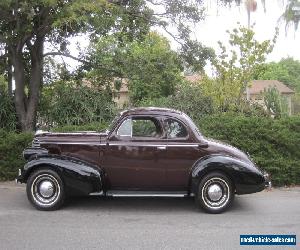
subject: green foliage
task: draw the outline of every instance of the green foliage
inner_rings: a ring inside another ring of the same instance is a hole
[[[63,83],[59,82],[43,89],[43,95],[39,111],[39,122],[41,127],[47,127],[45,128],[69,125],[82,125],[95,122],[103,122],[109,120],[114,116],[115,110],[114,104],[111,100],[111,95],[107,90],[91,86],[86,86],[78,85],[72,82]]]
[[[213,114],[213,107],[211,98],[204,96],[200,85],[192,85],[189,83],[183,83],[177,87],[175,94],[167,97],[162,98],[150,99],[145,99],[140,102],[138,106],[146,106],[165,107],[180,110],[186,113],[191,117],[195,119],[207,114]]]
[[[294,59],[290,57],[281,60],[278,63],[274,62],[269,63],[265,65],[263,70],[257,77],[257,79],[268,80],[278,80],[282,82],[296,91],[300,93],[300,61]]]
[[[0,76],[0,129],[13,130],[17,129],[16,128],[17,122],[16,112],[14,107],[13,98],[9,95],[7,90],[6,83],[3,76],[1,74]]]
[[[132,42],[120,43],[116,36],[109,36],[103,39],[98,40],[90,49],[90,60],[95,65],[101,64],[101,67],[94,67],[88,74],[88,78],[94,82],[105,81],[110,84],[114,77],[118,77],[125,78],[128,84],[131,101],[134,104],[145,98],[150,98],[165,97],[174,93],[175,86],[182,81],[181,70],[181,63],[177,54],[171,50],[168,40],[156,33],[151,32],[141,41],[136,40]]]
[[[221,140],[237,147],[245,152],[249,152],[251,156],[259,166],[271,174],[273,184],[277,186],[295,184],[300,184],[300,153],[298,145],[300,145],[300,117],[291,117],[276,119],[257,117],[250,117],[226,115],[216,115],[204,117],[198,121],[200,131],[206,136]]]
[[[300,118],[299,116],[276,119],[257,117],[249,117],[227,114],[225,115],[207,115],[195,120],[198,124],[201,133],[212,138],[221,140],[239,148],[245,152],[249,152],[251,156],[259,166],[271,174],[273,184],[279,186],[283,185],[300,184],[300,152],[297,145],[300,145]],[[32,139],[32,134],[18,134],[11,132],[9,133],[0,129],[0,180],[9,180],[14,179],[17,174],[17,169],[23,166],[24,162],[21,155],[24,148],[29,144]],[[91,130],[89,131],[97,131],[105,129],[107,124],[94,123],[81,126],[68,126],[57,128],[54,130],[60,132]]]
[[[108,123],[105,121],[101,123],[99,122],[95,122],[82,125],[67,125],[53,128],[51,131],[56,132],[70,132],[89,131],[93,131],[97,132],[104,131],[108,128]]]
[[[289,0],[286,5],[285,11],[284,12],[280,18],[282,20],[285,22],[285,26],[286,32],[286,34],[288,29],[293,23],[294,27],[295,32],[298,28],[299,23],[300,19],[300,15],[299,11],[295,10],[295,7],[300,7],[300,3],[299,0]]]
[[[212,79],[204,78],[202,86],[205,94],[212,97],[216,108],[220,111],[226,111],[234,109],[237,109],[244,98],[244,94],[247,86],[251,80],[255,78],[261,71],[266,59],[266,57],[273,49],[277,37],[278,31],[276,31],[273,41],[267,40],[262,42],[256,41],[254,31],[240,26],[240,27],[229,32],[229,45],[231,46],[229,50],[227,50],[226,46],[219,42],[220,50],[220,54],[213,59],[212,64],[214,67],[216,76]]]
[[[289,115],[288,114],[288,104],[286,98],[280,95],[279,91],[274,87],[266,89],[263,94],[264,98],[264,102],[266,106],[269,113],[276,118]]]
[[[24,133],[18,134],[14,132],[9,132],[0,129],[0,181],[5,180],[12,180],[16,177],[18,173],[18,169],[23,166],[25,162],[22,156],[23,151],[29,144],[33,140],[33,135],[29,133]]]

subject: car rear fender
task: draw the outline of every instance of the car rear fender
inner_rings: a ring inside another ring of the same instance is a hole
[[[197,193],[199,183],[203,176],[211,172],[216,171],[224,173],[232,181],[233,187],[238,194],[248,193],[252,193],[252,190],[259,189],[264,183],[264,179],[263,175],[255,166],[249,162],[245,162],[231,156],[225,155],[211,155],[200,158],[196,161],[192,168],[190,175],[190,192]],[[248,191],[247,188],[251,188]]]

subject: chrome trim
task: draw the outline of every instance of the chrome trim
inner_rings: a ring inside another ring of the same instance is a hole
[[[106,194],[107,196],[118,197],[187,197],[188,195],[188,193],[184,191],[182,192],[156,192],[138,191],[107,191]]]
[[[133,145],[122,143],[110,143],[107,145],[112,146],[127,146],[136,147],[140,146],[147,147],[198,147],[199,145],[198,143],[194,144],[137,144]],[[100,143],[82,142],[58,142],[52,141],[54,142],[48,141],[44,141],[39,143],[42,145],[43,144],[52,144],[75,145],[84,145],[99,146],[103,146],[108,144],[106,143]]]
[[[47,135],[45,134],[54,135],[98,135],[96,136],[101,135],[107,135],[107,133],[102,133],[94,131],[87,131],[71,132],[56,132],[42,131],[38,131],[34,134],[37,135]]]
[[[67,145],[86,145],[97,146],[106,145],[106,143],[99,143],[83,142],[59,142],[55,141],[57,142],[53,141],[54,142],[50,141],[44,141],[39,143],[42,145],[43,144],[49,144],[62,145],[60,144]]]
[[[135,147],[139,146],[148,147],[197,147],[199,146],[198,142],[197,144],[138,144],[138,143],[134,145],[127,144],[123,143],[122,144],[118,143],[109,143],[110,146],[131,146]]]
[[[117,197],[185,197],[188,195],[180,194],[114,194],[110,196]]]

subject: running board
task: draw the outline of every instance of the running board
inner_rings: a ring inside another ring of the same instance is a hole
[[[174,192],[162,192],[144,191],[123,191],[109,190],[111,191],[107,191],[106,194],[107,196],[120,197],[187,197],[188,195],[189,194],[185,191],[179,192],[178,191]]]

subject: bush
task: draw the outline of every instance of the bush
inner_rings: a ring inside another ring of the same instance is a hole
[[[64,132],[81,131],[94,131],[99,132],[104,130],[108,128],[108,123],[104,122],[102,123],[98,123],[94,122],[96,123],[92,123],[84,125],[68,125],[60,127],[55,128],[51,131],[60,132]]]
[[[17,175],[19,168],[23,166],[25,162],[22,156],[22,152],[28,145],[33,139],[33,135],[29,133],[22,133],[18,134],[13,132],[8,132],[0,129],[0,180],[13,180]]]
[[[206,136],[221,140],[239,148],[245,152],[248,152],[257,164],[259,166],[271,174],[273,184],[277,186],[295,184],[300,184],[300,152],[299,148],[300,142],[300,117],[291,117],[279,119],[275,119],[259,117],[250,117],[225,115],[206,116],[198,121],[198,125],[201,132]]]
[[[221,140],[249,153],[257,165],[271,174],[273,184],[277,186],[296,184],[300,184],[300,152],[299,148],[300,142],[300,117],[292,117],[277,119],[273,119],[265,117],[251,117],[228,115],[213,115],[205,116],[197,120],[200,131],[206,136]],[[10,133],[0,130],[0,180],[9,180],[15,178],[17,174],[17,169],[23,166],[22,150],[31,142],[33,134],[18,134],[11,132]],[[98,131],[105,129],[108,125],[104,123],[92,123],[82,126],[63,126],[54,130],[60,132],[89,130]]]
[[[148,100],[146,99],[139,103],[139,106],[152,107],[165,107],[179,110],[184,112],[194,119],[198,119],[200,117],[204,115],[211,114],[213,113],[213,107],[211,98],[207,97],[203,95],[201,87],[198,85],[192,85],[188,83],[184,83],[177,87],[177,91],[174,95],[167,97]]]
[[[59,82],[46,87],[43,89],[41,101],[38,114],[39,128],[48,129],[68,125],[83,125],[96,122],[104,122],[112,118],[115,114],[116,109],[109,91],[99,87],[93,86],[89,86],[77,85],[71,82]]]

